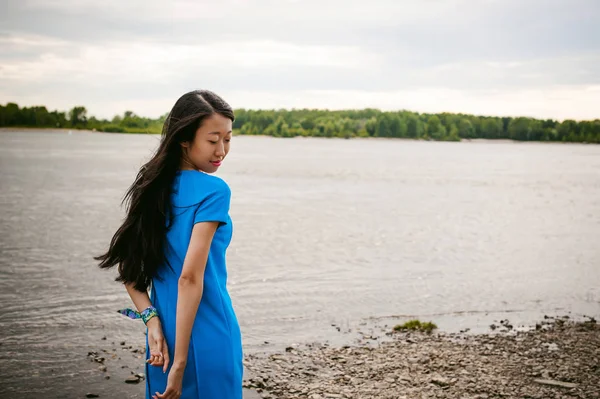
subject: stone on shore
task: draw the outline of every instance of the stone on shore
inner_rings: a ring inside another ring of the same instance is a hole
[[[566,388],[575,388],[579,385],[578,384],[552,380],[542,379],[537,379],[533,381],[540,384],[542,384],[561,387]]]

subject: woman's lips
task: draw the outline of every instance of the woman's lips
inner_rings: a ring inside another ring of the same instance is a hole
[[[222,161],[211,161],[211,165],[212,163],[213,165],[218,167],[219,166],[221,165]]]

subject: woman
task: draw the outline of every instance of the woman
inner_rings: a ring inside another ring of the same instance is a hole
[[[118,281],[123,282],[137,310],[131,312],[134,318],[142,318],[147,327],[146,398],[163,399],[185,398],[220,399],[242,399],[242,350],[240,329],[226,286],[227,273],[224,255],[232,237],[232,224],[229,216],[230,190],[224,181],[210,174],[216,172],[229,151],[234,115],[230,106],[216,94],[204,90],[187,93],[178,100],[165,121],[161,142],[153,158],[142,167],[125,197],[128,202],[126,219],[114,236],[106,253],[96,258],[103,269],[118,265]]]

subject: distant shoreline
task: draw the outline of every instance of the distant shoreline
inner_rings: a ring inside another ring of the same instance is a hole
[[[464,139],[506,139],[518,141],[569,142],[600,143],[600,119],[578,121],[574,120],[537,119],[525,116],[489,116],[447,112],[435,113],[423,113],[405,110],[385,111],[373,108],[337,110],[321,109],[242,109],[234,109],[233,129],[241,135],[263,135],[277,137],[335,137],[348,139],[358,137],[404,138],[431,141],[443,141],[458,142]],[[20,107],[15,102],[0,106],[0,127],[55,127],[60,126],[118,133],[160,134],[169,116],[168,112],[156,118],[143,117],[129,110],[110,119],[100,118],[88,114],[86,107],[79,105],[67,111],[49,111],[46,106]]]
[[[76,129],[62,128],[40,127],[0,127],[0,132],[33,132],[40,131],[38,132],[49,131],[54,131],[58,132],[62,131],[66,132],[70,131],[75,132],[80,132],[99,133],[96,131],[85,129]],[[101,133],[103,132],[98,132]]]
[[[72,134],[83,133],[92,133],[110,135],[145,135],[160,136],[160,133],[137,133],[105,132],[95,130],[83,129],[56,128],[38,127],[0,127],[0,134],[10,132],[23,132],[27,133],[42,132],[63,132],[65,133],[72,132]],[[357,140],[379,140],[402,141],[425,142],[439,142],[452,143],[452,141],[426,140],[414,138],[400,137],[396,138],[392,137],[353,137],[349,138],[337,137],[302,136],[290,137],[280,137],[268,135],[255,135],[239,134],[233,133],[237,137],[267,137],[277,139],[284,139],[288,140],[295,139],[318,139]],[[459,141],[453,143],[475,143],[514,144],[539,143],[546,144],[589,144],[593,145],[599,143],[577,142],[547,141],[525,141],[513,140],[504,138],[498,139],[477,138],[467,139],[464,138]]]

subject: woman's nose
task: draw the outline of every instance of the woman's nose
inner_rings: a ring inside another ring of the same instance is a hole
[[[215,151],[215,155],[218,156],[222,157],[225,156],[225,150],[224,145],[223,143],[219,143],[218,145],[217,143],[217,147]]]

